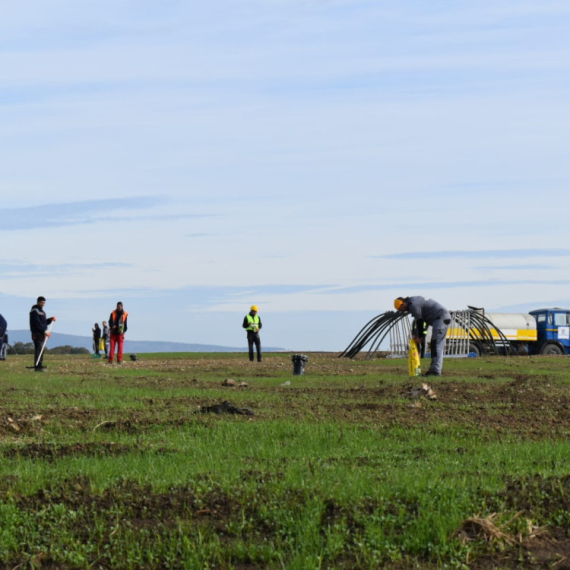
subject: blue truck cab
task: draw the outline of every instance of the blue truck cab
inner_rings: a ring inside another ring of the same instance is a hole
[[[536,319],[537,335],[537,340],[532,349],[532,353],[544,355],[557,355],[570,354],[570,311],[557,307],[553,308],[540,309],[529,312]]]

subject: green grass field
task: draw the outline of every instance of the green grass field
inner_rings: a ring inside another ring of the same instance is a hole
[[[422,380],[407,378],[407,362],[396,360],[341,360],[330,354],[310,354],[305,376],[293,377],[290,354],[268,354],[262,364],[248,362],[245,354],[154,354],[114,367],[88,357],[47,356],[45,375],[25,369],[31,357],[13,357],[0,364],[0,492],[0,566],[6,568],[301,568],[570,568],[570,363],[567,358],[497,358],[446,360],[444,378],[429,378],[438,400],[412,399],[409,394]],[[200,413],[201,408],[225,402],[254,411],[254,415]],[[247,383],[248,387],[222,387],[226,378]]]

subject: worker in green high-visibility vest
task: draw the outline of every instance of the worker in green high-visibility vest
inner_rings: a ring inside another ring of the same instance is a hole
[[[418,322],[415,318],[412,324],[412,337],[421,339],[418,343],[417,341],[418,347],[419,355],[422,360],[425,356],[426,344],[426,339],[428,328],[427,322],[423,321],[423,331],[418,330]]]
[[[262,323],[258,314],[258,307],[254,304],[250,310],[250,311],[244,318],[242,326],[247,331],[247,335],[249,354],[249,359],[252,363],[254,360],[254,344],[256,349],[258,362],[262,362],[261,345],[259,331],[262,327]]]

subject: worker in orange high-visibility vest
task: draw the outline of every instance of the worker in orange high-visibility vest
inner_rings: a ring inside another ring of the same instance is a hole
[[[258,314],[258,306],[252,305],[250,311],[244,318],[242,326],[247,331],[247,335],[249,355],[249,359],[252,363],[254,360],[254,352],[253,348],[255,344],[257,355],[257,361],[262,363],[261,345],[259,331],[262,327],[261,319]]]
[[[128,313],[124,310],[122,302],[117,302],[117,308],[111,314],[109,319],[110,341],[110,347],[108,359],[108,363],[112,364],[114,358],[115,346],[117,346],[117,363],[122,365],[123,359],[123,355],[124,335],[127,330],[127,321]]]

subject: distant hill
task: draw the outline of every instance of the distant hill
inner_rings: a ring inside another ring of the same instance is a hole
[[[126,353],[182,352],[247,352],[247,346],[237,347],[231,347],[214,345],[172,342],[166,341],[132,341],[125,338],[124,349]],[[91,351],[93,348],[93,341],[91,337],[52,332],[50,339],[48,343],[48,348],[68,345],[74,347],[81,347],[86,348]],[[26,343],[31,342],[30,332],[27,330],[8,330],[9,343],[21,342]],[[286,350],[282,348],[272,347],[263,347],[264,351],[269,352],[276,352]]]

